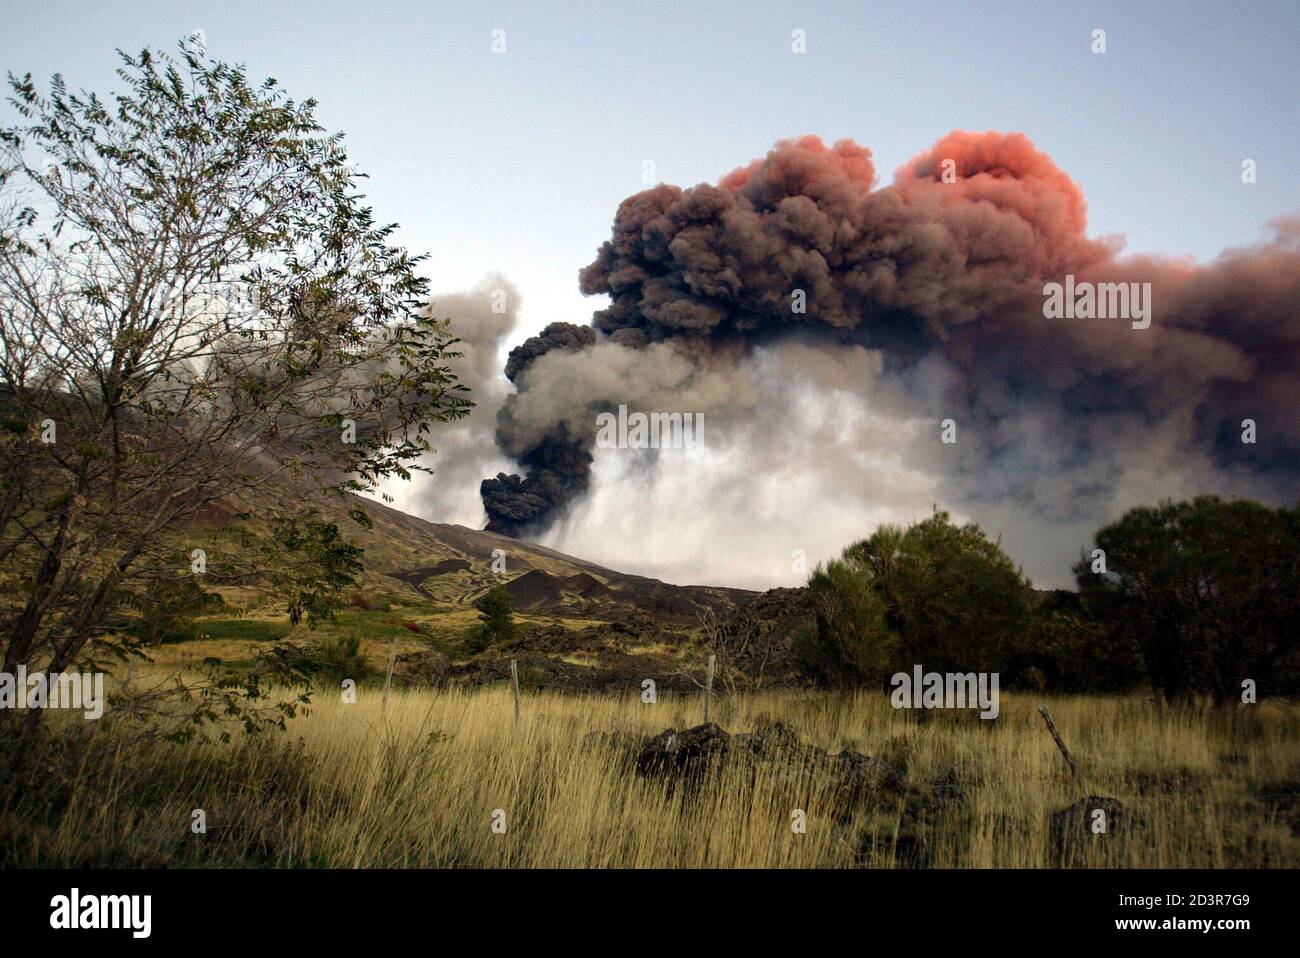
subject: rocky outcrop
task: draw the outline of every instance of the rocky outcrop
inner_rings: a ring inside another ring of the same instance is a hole
[[[847,806],[902,787],[903,770],[849,749],[833,754],[802,741],[793,728],[779,721],[761,724],[752,732],[730,735],[713,722],[682,730],[668,729],[644,743],[635,763],[636,772],[643,777],[665,779],[671,784],[696,781],[712,772],[726,770],[739,773],[740,779],[761,777],[786,781],[792,788],[805,788],[818,778],[828,780],[838,802]]]
[[[1103,860],[1109,862],[1119,858],[1123,846],[1133,835],[1142,822],[1117,799],[1106,796],[1090,795],[1056,812],[1051,816],[1050,827],[1053,844],[1066,864],[1087,864],[1088,853],[1099,854]]]
[[[408,687],[425,687],[441,685],[449,677],[451,669],[450,661],[446,655],[436,650],[427,649],[420,651],[397,655],[394,664],[393,679],[396,684]]]
[[[731,748],[731,737],[714,722],[681,731],[669,729],[654,737],[642,747],[636,762],[636,772],[643,776],[673,775],[678,776],[697,776],[721,765]]]

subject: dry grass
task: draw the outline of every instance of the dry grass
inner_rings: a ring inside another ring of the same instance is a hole
[[[1034,708],[1041,698],[1004,694],[999,720],[982,723],[970,713],[896,713],[883,695],[776,692],[719,702],[715,719],[730,732],[749,730],[762,713],[789,722],[805,740],[835,751],[845,746],[907,762],[906,789],[855,809],[836,807],[826,782],[761,775],[753,783],[727,771],[688,797],[631,774],[611,748],[582,743],[591,730],[655,731],[698,723],[699,699],[662,696],[658,705],[642,705],[638,697],[525,695],[522,724],[515,728],[509,691],[394,691],[384,712],[377,689],[363,688],[357,705],[320,693],[310,715],[291,721],[289,734],[208,746],[128,742],[126,730],[105,725],[47,759],[51,780],[28,791],[28,804],[0,816],[0,863],[24,865],[245,865],[367,867],[826,867],[924,865],[939,867],[1053,867],[1063,863],[1050,838],[1050,813],[1088,794],[1116,796],[1144,821],[1138,836],[1082,862],[1130,867],[1268,867],[1300,865],[1296,792],[1300,777],[1300,712],[1293,704],[1267,703],[1229,715],[1158,709],[1141,698],[1072,697],[1048,700],[1062,733],[1085,767],[1082,783],[1073,782]],[[194,808],[207,812],[207,834],[189,831]],[[791,831],[793,809],[807,811],[806,834]],[[505,812],[505,834],[490,827],[497,809]]]

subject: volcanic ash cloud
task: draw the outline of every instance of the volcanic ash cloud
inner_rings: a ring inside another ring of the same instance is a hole
[[[611,237],[579,275],[582,291],[611,298],[587,326],[557,322],[513,351],[505,371],[517,390],[501,405],[496,426],[497,445],[526,475],[499,475],[480,486],[489,529],[536,537],[579,508],[591,485],[596,414],[618,408],[705,413],[722,444],[755,419],[808,430],[772,405],[793,401],[754,377],[789,364],[769,361],[788,342],[833,375],[838,351],[859,350],[876,357],[881,373],[861,397],[901,423],[864,452],[932,478],[944,500],[1030,528],[1041,522],[1078,526],[1166,488],[1225,492],[1281,501],[1296,494],[1300,462],[1300,219],[1278,221],[1271,241],[1200,265],[1179,259],[1121,256],[1117,242],[1087,237],[1085,200],[1078,186],[1022,134],[953,132],[900,168],[888,186],[878,187],[870,150],[846,140],[827,148],[816,136],[780,142],[764,157],[709,184],[684,189],[664,184],[630,197],[618,207]],[[1049,319],[1044,316],[1045,287],[1071,276],[1071,284],[1149,283],[1152,324],[1143,330],[1123,319]],[[811,468],[843,458],[836,449],[807,449]],[[938,422],[955,422],[957,442],[940,444]],[[768,443],[757,443],[749,472],[760,476]],[[1242,419],[1255,420],[1259,442],[1241,443]],[[835,392],[814,378],[801,395]]]

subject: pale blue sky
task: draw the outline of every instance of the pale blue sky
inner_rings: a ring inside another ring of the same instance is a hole
[[[577,294],[576,273],[607,235],[616,203],[641,187],[643,160],[653,159],[660,179],[685,185],[712,179],[762,153],[778,138],[817,132],[828,140],[849,136],[873,148],[883,181],[903,162],[953,128],[1022,130],[1083,185],[1089,201],[1091,233],[1125,233],[1130,249],[1211,257],[1225,247],[1261,240],[1267,220],[1300,207],[1296,134],[1300,121],[1300,3],[1177,3],[472,3],[102,2],[0,3],[0,67],[43,77],[59,69],[74,87],[112,88],[115,47],[172,46],[181,35],[202,28],[212,56],[245,63],[256,78],[272,74],[295,97],[315,96],[325,125],[346,131],[353,156],[372,177],[368,190],[379,218],[402,223],[401,242],[434,255],[427,269],[437,289],[462,288],[495,269],[519,284],[524,300],[520,337],[555,319],[585,322],[595,304]],[[1245,156],[1258,161],[1259,183],[1245,187],[1238,176]],[[1107,30],[1108,53],[1090,53],[1090,32]],[[790,32],[807,31],[807,55],[790,53]],[[489,51],[494,29],[506,31],[507,54]]]

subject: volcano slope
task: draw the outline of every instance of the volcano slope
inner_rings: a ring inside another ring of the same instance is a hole
[[[206,586],[221,597],[210,612],[195,621],[193,630],[159,646],[154,657],[159,664],[193,665],[213,658],[235,667],[256,658],[258,643],[292,641],[327,659],[331,645],[356,638],[363,679],[383,680],[390,656],[396,655],[395,683],[483,685],[508,678],[510,659],[517,660],[523,685],[564,691],[637,690],[646,676],[665,689],[691,690],[702,681],[712,643],[709,628],[733,618],[760,594],[743,590],[709,586],[683,586],[612,570],[543,546],[496,533],[421,519],[377,501],[351,496],[324,512],[362,552],[363,569],[333,619],[291,627],[283,602],[257,582]],[[480,618],[474,603],[496,585],[504,585],[515,606],[516,635],[476,652],[466,640]],[[257,526],[259,520],[216,506],[199,527],[185,530],[186,545],[200,544],[235,522]],[[359,505],[371,520],[368,528],[346,519],[348,510]],[[775,677],[785,664],[775,660],[769,673]]]

